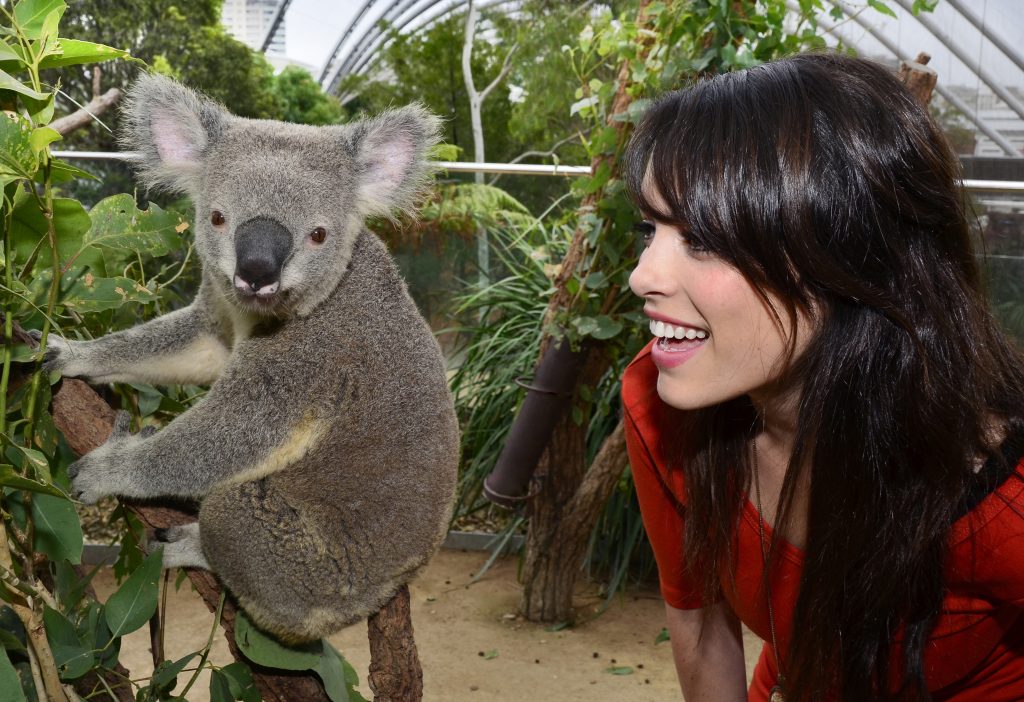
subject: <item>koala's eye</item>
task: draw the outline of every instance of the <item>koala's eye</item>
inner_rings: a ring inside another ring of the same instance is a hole
[[[314,243],[320,244],[324,242],[327,236],[327,230],[323,227],[317,227],[310,233],[310,237]]]
[[[211,223],[215,226],[219,226],[225,224],[225,217],[220,211],[214,210],[211,214]]]

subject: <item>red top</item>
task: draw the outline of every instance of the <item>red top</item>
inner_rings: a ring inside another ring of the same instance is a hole
[[[1013,475],[952,526],[947,572],[948,588],[942,612],[924,651],[926,682],[935,702],[992,702],[1024,700],[1024,619],[1019,618],[1024,600],[1024,458]],[[698,586],[682,570],[683,518],[673,505],[673,498],[685,505],[686,493],[681,472],[668,470],[661,451],[659,414],[666,407],[656,393],[657,370],[646,347],[624,373],[622,390],[628,451],[644,524],[658,564],[661,592],[668,605],[681,609],[700,608],[704,602]],[[754,672],[749,700],[765,701],[778,673],[771,652],[768,610],[761,585],[764,565],[759,545],[758,511],[747,499],[734,546],[736,562],[735,583],[723,577],[720,593],[743,623],[766,642]],[[782,540],[777,547],[783,556],[774,563],[770,584],[778,645],[783,652],[787,650],[803,561],[803,551]]]

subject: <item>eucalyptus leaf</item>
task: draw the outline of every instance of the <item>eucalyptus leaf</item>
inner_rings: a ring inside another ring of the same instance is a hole
[[[324,652],[318,663],[313,669],[321,679],[328,697],[334,702],[350,702],[349,686],[346,677],[346,673],[340,653],[328,643],[324,647]]]
[[[48,639],[62,680],[70,680],[80,677],[86,673],[94,666],[95,656],[91,648],[83,643],[79,637],[75,627],[64,615],[45,605],[43,616],[43,621]]]
[[[210,677],[210,685],[209,689],[211,702],[231,702],[235,699],[231,692],[230,684],[227,677],[220,670],[213,670]]]
[[[198,652],[193,652],[173,662],[167,661],[163,661],[155,671],[150,681],[150,685],[159,692],[164,693],[169,693],[174,689],[177,677],[190,661],[198,655]]]
[[[162,548],[158,548],[146,558],[144,562],[123,582],[117,591],[106,601],[104,613],[112,635],[118,637],[136,630],[148,621],[156,610],[159,590],[158,582],[162,567]]]
[[[287,647],[255,626],[244,613],[239,612],[235,624],[235,639],[241,651],[247,658],[255,663],[269,667],[287,670],[307,670],[313,668],[319,664],[323,654],[323,642],[319,640],[300,647]]]
[[[12,443],[8,447],[6,454],[7,458],[26,471],[31,471],[34,475],[43,477],[49,480],[50,476],[49,464],[46,458],[41,452]]]
[[[6,652],[0,649],[0,702],[27,702],[17,673],[10,661]]]
[[[32,516],[35,527],[35,549],[47,555],[53,560],[65,559],[74,564],[80,564],[83,545],[83,535],[80,522],[73,503],[65,497],[58,497],[47,494],[36,494],[31,501]]]
[[[68,499],[66,495],[58,488],[51,484],[47,484],[27,478],[19,474],[15,471],[14,467],[8,464],[0,464],[0,486],[10,487],[19,490],[24,490],[49,495],[60,498]]]
[[[222,668],[221,672],[227,677],[233,699],[245,702],[261,702],[261,696],[252,676],[252,672],[244,662],[237,661]]]

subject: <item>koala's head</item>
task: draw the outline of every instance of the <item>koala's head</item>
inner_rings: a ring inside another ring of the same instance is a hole
[[[396,109],[367,120],[344,125],[317,127],[235,117],[212,101],[165,77],[144,75],[129,91],[122,145],[142,154],[136,168],[147,186],[190,195],[196,207],[195,239],[206,277],[244,309],[274,316],[306,315],[331,294],[345,274],[356,239],[368,215],[390,216],[396,211],[410,206],[428,174],[425,157],[438,138],[440,120],[417,105]]]

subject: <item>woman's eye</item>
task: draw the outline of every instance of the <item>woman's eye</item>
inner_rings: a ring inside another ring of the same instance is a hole
[[[633,228],[637,235],[639,242],[645,247],[649,246],[654,237],[655,229],[655,225],[650,220],[643,220],[634,224]]]
[[[215,226],[223,225],[225,221],[225,216],[219,211],[215,210],[211,212],[210,222]]]

